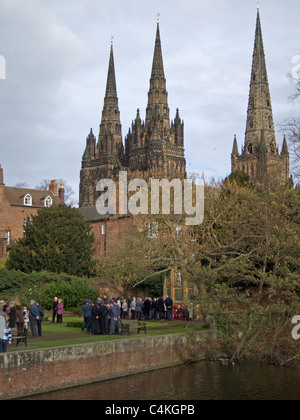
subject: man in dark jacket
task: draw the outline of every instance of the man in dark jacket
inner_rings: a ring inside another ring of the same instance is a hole
[[[37,337],[38,336],[37,331],[37,322],[40,318],[40,313],[38,308],[34,300],[31,300],[30,303],[30,311],[29,309],[30,315],[30,319],[29,317],[30,325],[33,337]]]
[[[52,323],[56,322],[55,321],[56,315],[57,317],[57,311],[58,299],[59,298],[55,297],[53,302],[52,309],[53,313],[52,318]]]
[[[157,303],[158,315],[158,319],[160,320],[164,318],[164,302],[162,297],[159,297]]]
[[[167,320],[170,321],[172,320],[173,308],[173,302],[172,300],[168,295],[165,300],[165,304],[167,313]]]
[[[87,332],[90,332],[91,328],[92,309],[92,305],[91,307],[90,302],[87,298],[84,302],[84,304],[81,309],[79,317],[80,315],[80,318],[83,314],[84,320],[84,321],[82,325],[82,331],[84,331],[84,328],[87,328]]]
[[[16,324],[17,317],[16,315],[16,311],[15,302],[13,301],[12,300],[9,304],[9,328],[15,328]]]
[[[108,333],[108,311],[106,305],[101,302],[100,303],[100,309],[99,307],[100,317],[99,321],[100,329],[100,334],[105,335],[109,334]]]
[[[98,302],[94,302],[92,305],[92,322],[91,331],[93,335],[97,335],[100,334],[100,327],[99,323],[100,313],[100,306]]]
[[[44,312],[40,302],[38,301],[37,300],[36,305],[37,307],[40,315],[38,320],[37,321],[37,325],[38,335],[41,336],[42,336],[42,321],[44,316]]]
[[[147,297],[144,302],[144,310],[145,320],[149,320],[150,315],[151,303],[150,299]]]

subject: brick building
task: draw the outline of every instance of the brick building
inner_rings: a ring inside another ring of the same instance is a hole
[[[23,236],[25,226],[33,215],[36,215],[38,209],[64,203],[64,191],[63,184],[61,184],[59,190],[55,180],[51,181],[48,191],[35,189],[11,187],[5,186],[3,169],[0,165],[0,256],[6,255],[9,251],[14,242]]]

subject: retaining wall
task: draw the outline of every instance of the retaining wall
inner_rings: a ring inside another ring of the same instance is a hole
[[[85,344],[36,350],[25,350],[3,354],[0,354],[0,399],[7,399],[36,394],[100,381],[153,370],[182,364],[188,361],[202,360],[206,357],[207,351],[210,347],[213,339],[213,331],[201,331],[192,333],[160,336],[143,336],[121,340]]]

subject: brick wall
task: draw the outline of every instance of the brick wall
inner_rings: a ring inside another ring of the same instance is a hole
[[[0,354],[0,400],[36,394],[100,381],[177,365],[184,363],[188,360],[203,360],[214,337],[212,331],[202,331],[192,335],[182,334],[152,337],[144,336],[116,341],[92,343],[88,344],[37,350],[25,350],[3,354]]]
[[[127,234],[133,227],[134,222],[132,217],[128,217],[124,218],[120,218],[110,219],[106,221],[97,221],[92,223],[92,232],[95,238],[95,250],[94,259],[100,260],[103,256],[107,255],[118,245],[121,240],[125,238]]]

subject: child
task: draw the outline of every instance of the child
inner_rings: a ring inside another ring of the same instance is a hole
[[[6,324],[6,328],[4,330],[4,335],[1,340],[1,345],[0,352],[5,353],[7,352],[7,341],[10,345],[12,341],[12,336],[10,326],[9,328],[9,323],[7,320]]]

